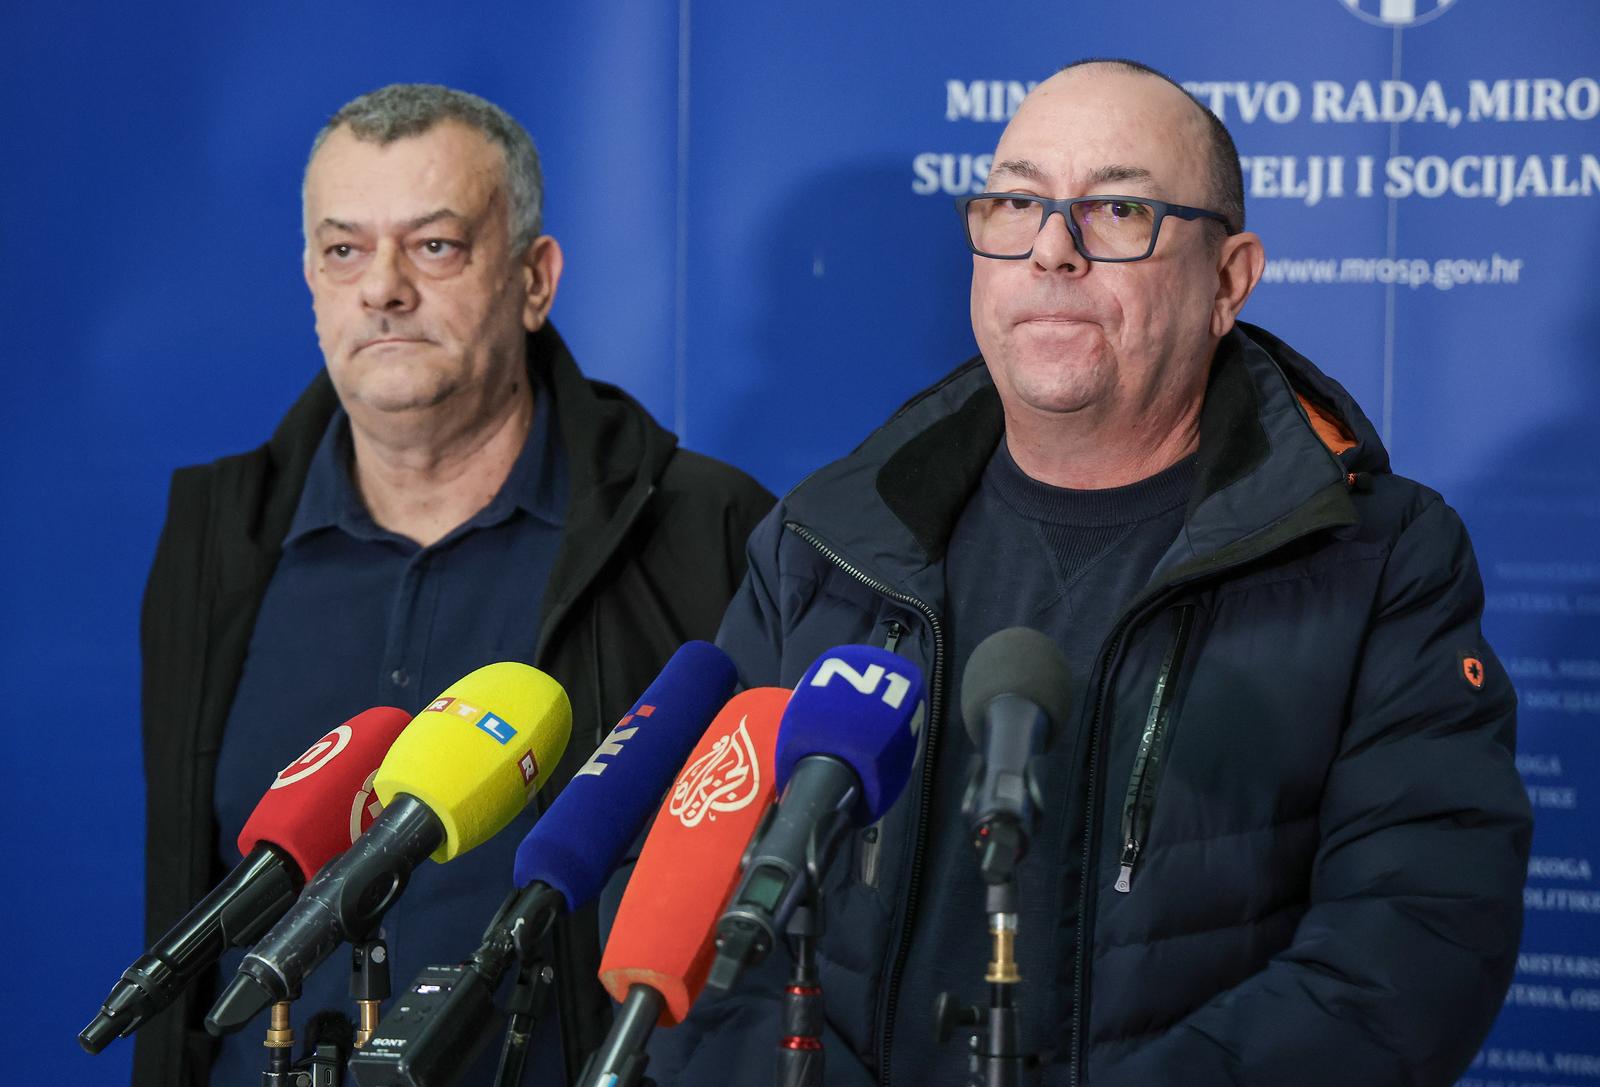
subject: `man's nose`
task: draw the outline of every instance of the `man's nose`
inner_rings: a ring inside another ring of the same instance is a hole
[[[1031,258],[1035,266],[1043,270],[1080,274],[1087,270],[1088,262],[1079,251],[1067,224],[1064,212],[1051,210],[1035,239]]]
[[[411,275],[412,271],[399,245],[385,241],[378,246],[362,275],[360,289],[362,304],[368,308],[386,311],[407,311],[415,307],[418,297]]]

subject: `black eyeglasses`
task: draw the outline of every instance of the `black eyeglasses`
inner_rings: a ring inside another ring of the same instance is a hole
[[[1230,235],[1238,233],[1221,213],[1142,197],[1103,195],[1061,200],[1019,193],[983,193],[959,197],[954,201],[963,221],[970,249],[977,255],[995,259],[1021,260],[1031,256],[1036,238],[1051,215],[1060,212],[1079,253],[1088,261],[1127,262],[1145,259],[1153,253],[1163,220],[1169,216],[1187,220],[1208,219],[1221,223]]]

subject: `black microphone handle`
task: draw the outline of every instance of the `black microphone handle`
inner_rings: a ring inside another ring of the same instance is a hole
[[[588,1064],[582,1080],[582,1087],[613,1087],[608,1077],[616,1075],[615,1087],[633,1087],[641,1082],[646,1061],[644,1047],[658,1021],[666,999],[651,986],[635,982],[614,1018],[611,1030]]]
[[[345,940],[364,938],[375,930],[383,915],[407,885],[412,870],[445,840],[445,828],[437,816],[419,799],[401,792],[347,851],[322,868],[278,924],[244,957],[237,975],[214,1004],[206,1019],[207,1030],[217,1036],[237,1030],[271,1002],[296,998],[303,980]]]
[[[1005,694],[992,699],[984,709],[982,759],[968,807],[969,821],[973,827],[1000,818],[1014,820],[1026,836],[1031,832],[1034,815],[1034,803],[1028,783],[1027,770],[1032,760],[1043,751],[1050,734],[1049,718],[1039,706],[1019,695]]]
[[[209,970],[228,946],[248,946],[285,913],[299,893],[304,881],[297,864],[278,847],[262,841],[209,893],[123,973],[97,1015],[79,1035],[80,1044],[90,1053],[100,1053],[114,1038],[127,1035],[170,1004],[199,975]]]
[[[826,870],[842,836],[851,824],[849,815],[861,793],[861,779],[853,767],[831,755],[809,755],[797,762],[766,831],[747,853],[742,879],[718,923],[719,960],[707,982],[716,988],[728,988],[744,965],[754,965],[765,958],[797,908],[818,889],[812,885]]]

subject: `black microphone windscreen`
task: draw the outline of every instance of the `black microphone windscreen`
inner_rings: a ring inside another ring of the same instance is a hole
[[[1039,631],[1024,627],[1013,627],[993,633],[979,644],[969,658],[962,679],[961,704],[967,730],[974,743],[981,747],[984,712],[987,705],[999,695],[1017,695],[1040,707],[1049,719],[1051,731],[1045,746],[1052,742],[1062,727],[1071,705],[1070,677],[1064,655],[1053,640]]]

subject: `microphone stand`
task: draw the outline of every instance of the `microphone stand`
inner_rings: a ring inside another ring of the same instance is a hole
[[[471,960],[482,976],[497,980],[513,961],[519,966],[516,982],[507,1005],[508,1020],[494,1082],[495,1087],[517,1087],[522,1077],[534,1025],[542,1014],[554,984],[554,969],[543,960],[540,948],[556,917],[557,894],[539,884],[521,890],[513,889],[489,925],[482,944]]]
[[[339,1087],[342,1078],[339,1048],[331,1044],[317,1044],[311,1053],[297,1063],[293,1061],[294,1034],[291,1018],[292,1001],[279,1001],[271,1005],[269,1023],[264,1044],[267,1050],[267,1068],[262,1072],[261,1087]]]
[[[371,1039],[379,1023],[381,1002],[392,995],[387,946],[383,938],[378,936],[352,944],[350,994],[357,1007],[358,1017],[353,1047],[360,1049]]]
[[[950,992],[940,993],[935,1003],[936,1038],[947,1041],[959,1027],[971,1029],[969,1067],[965,1087],[1031,1087],[1039,1081],[1037,1056],[1021,1052],[1015,986],[1021,982],[1015,955],[1018,909],[1015,870],[1022,848],[1022,831],[1008,820],[998,820],[980,825],[975,840],[980,856],[980,870],[987,885],[985,908],[991,940],[991,958],[984,978],[989,986],[988,1006],[961,1005]]]
[[[294,1036],[291,1018],[292,1002],[280,1001],[272,1004],[264,1045],[267,1050],[267,1067],[262,1076],[262,1087],[293,1087],[294,1078],[293,1059]]]
[[[554,970],[548,965],[533,959],[519,969],[515,987],[507,1005],[508,1023],[494,1082],[495,1087],[516,1087],[521,1081],[534,1025],[542,1014],[554,981]]]
[[[824,1068],[822,1035],[825,1013],[822,990],[816,962],[816,950],[823,931],[823,914],[820,893],[811,896],[795,910],[786,928],[795,965],[782,999],[784,1034],[777,1045],[776,1087],[822,1087]]]

